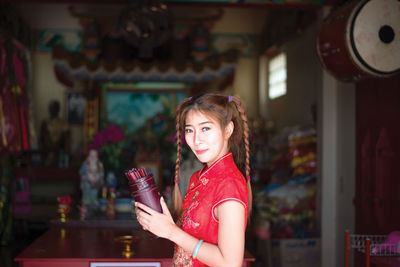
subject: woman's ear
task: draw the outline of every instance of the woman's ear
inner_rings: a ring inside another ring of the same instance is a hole
[[[225,135],[228,140],[230,138],[232,134],[234,129],[234,125],[232,121],[230,121],[226,127],[225,130]]]

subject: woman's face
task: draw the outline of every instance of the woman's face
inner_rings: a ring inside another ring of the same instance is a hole
[[[187,143],[200,162],[205,163],[209,166],[222,156],[228,153],[228,141],[233,129],[233,124],[231,121],[225,129],[221,129],[220,125],[215,119],[204,114],[198,111],[189,111],[186,117],[185,126],[185,139]]]

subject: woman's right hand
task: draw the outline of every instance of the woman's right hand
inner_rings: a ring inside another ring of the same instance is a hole
[[[147,230],[156,235],[163,238],[170,239],[172,231],[176,226],[165,202],[163,197],[161,197],[160,202],[162,209],[162,214],[141,203],[135,201],[135,210],[138,222],[139,222],[144,230]]]

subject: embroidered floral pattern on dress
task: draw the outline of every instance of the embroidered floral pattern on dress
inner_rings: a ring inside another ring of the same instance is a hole
[[[189,228],[193,228],[191,229],[197,228],[200,224],[195,222],[190,219],[186,220],[185,226]]]
[[[190,254],[185,251],[180,247],[179,246],[175,246],[175,251],[173,259],[173,265],[171,266],[178,267],[189,267],[193,266],[192,258],[191,254]]]
[[[193,262],[192,255],[188,253],[180,247],[176,245],[175,245],[173,258],[173,262],[172,266],[175,267],[187,267],[185,266],[191,267],[193,266]],[[188,217],[183,214],[182,214],[180,218],[178,219],[177,224],[178,225],[182,226],[184,223],[185,217]]]
[[[200,178],[201,183],[204,185],[206,185],[208,182],[210,180],[204,177],[202,178]]]
[[[189,227],[187,228],[193,229],[197,228],[200,224],[190,219],[192,217],[191,215],[193,210],[199,205],[198,201],[193,201],[195,202],[192,202],[184,213],[183,212],[182,219],[183,220],[182,227],[185,228]]]

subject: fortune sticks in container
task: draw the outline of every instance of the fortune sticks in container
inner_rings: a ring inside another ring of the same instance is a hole
[[[159,212],[162,212],[160,201],[160,194],[153,178],[153,174],[148,172],[142,168],[138,169],[134,168],[125,173],[125,175],[129,181],[128,185],[131,192],[131,196],[133,197],[135,201],[142,203]]]
[[[147,170],[142,168],[136,169],[138,168],[134,168],[125,173],[126,176],[129,181],[129,183],[132,183],[143,177],[148,176]]]

